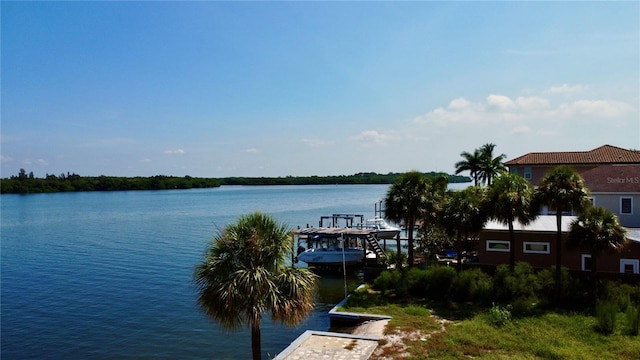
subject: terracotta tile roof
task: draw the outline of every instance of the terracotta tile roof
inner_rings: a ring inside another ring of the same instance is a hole
[[[640,164],[640,151],[636,150],[629,150],[609,145],[605,145],[589,151],[573,152],[533,152],[505,162],[506,166],[523,165],[549,165],[572,164]]]

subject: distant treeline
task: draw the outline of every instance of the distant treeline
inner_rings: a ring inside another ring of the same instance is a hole
[[[354,175],[344,176],[272,177],[239,177],[217,178],[198,178],[189,176],[181,177],[159,175],[150,177],[117,177],[109,176],[87,177],[73,173],[62,174],[58,176],[47,174],[45,178],[36,178],[31,171],[28,175],[24,169],[20,169],[19,175],[0,180],[0,194],[18,194],[64,192],[153,190],[204,188],[218,187],[222,185],[312,185],[335,184],[391,184],[402,174],[398,173],[381,174],[373,173],[359,173]],[[451,183],[470,182],[470,178],[466,176],[452,175],[445,174]],[[431,172],[424,175],[428,176],[435,176],[440,173]]]
[[[352,175],[328,176],[318,176],[296,177],[292,176],[282,177],[230,177],[221,179],[223,185],[320,185],[343,184],[392,184],[402,173],[379,174],[372,172],[368,173],[359,173]],[[443,174],[448,177],[450,183],[459,183],[470,182],[472,178],[465,176]],[[434,177],[443,173],[429,172],[424,176]]]
[[[109,176],[87,177],[69,173],[57,176],[47,174],[45,178],[35,178],[32,173],[27,174],[22,168],[18,175],[0,181],[0,193],[12,193],[17,194],[63,192],[102,191],[154,190],[202,188],[219,187],[221,183],[220,179],[204,178],[197,178],[188,176],[182,177],[165,176],[161,175],[149,177],[117,177]]]

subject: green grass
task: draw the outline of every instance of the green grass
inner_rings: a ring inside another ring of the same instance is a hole
[[[415,359],[432,358],[460,358],[469,356],[487,359],[498,359],[502,358],[523,359],[640,359],[640,339],[623,334],[619,328],[613,335],[602,335],[595,330],[596,320],[592,317],[583,315],[550,313],[539,316],[517,319],[503,327],[498,328],[491,326],[486,314],[482,313],[471,319],[449,325],[444,333],[438,335],[439,339],[432,344],[423,344],[418,348],[414,346],[415,350],[412,354],[426,354],[416,356]]]
[[[457,309],[465,315],[447,324],[445,332],[440,332],[441,326],[433,316],[428,303],[386,303],[381,299],[377,300],[369,293],[367,302],[371,306],[349,307],[343,309],[348,311],[374,313],[392,316],[387,332],[420,330],[425,334],[431,334],[427,340],[404,341],[411,356],[405,359],[587,359],[640,359],[640,337],[628,335],[624,314],[619,314],[614,332],[609,335],[604,335],[597,331],[597,321],[594,317],[580,314],[550,312],[540,315],[514,319],[501,327],[491,325],[488,309]],[[450,307],[440,309],[436,306],[434,311],[447,319],[444,314],[453,314]]]

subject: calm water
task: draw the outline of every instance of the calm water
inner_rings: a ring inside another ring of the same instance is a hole
[[[369,217],[374,217],[374,204],[384,198],[388,185],[353,185],[346,186],[223,187],[203,190],[41,194],[24,196],[1,195],[1,354],[3,359],[120,358],[195,358],[244,359],[250,357],[250,336],[247,330],[230,333],[223,332],[198,309],[192,279],[193,267],[200,261],[208,243],[218,230],[241,215],[256,211],[265,212],[293,227],[316,226],[320,216],[335,213],[361,213]],[[316,310],[300,327],[291,329],[265,322],[262,337],[264,358],[277,354],[306,329],[328,330],[329,322],[326,312],[344,296],[343,279],[323,278],[316,302]],[[351,286],[359,281],[351,279]]]

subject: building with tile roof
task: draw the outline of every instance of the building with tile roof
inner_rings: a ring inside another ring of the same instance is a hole
[[[589,151],[571,152],[545,152],[529,153],[504,163],[511,172],[521,175],[535,186],[539,183],[549,170],[560,165],[566,165],[575,169],[581,176],[590,192],[594,204],[608,209],[617,215],[622,226],[627,228],[628,245],[619,253],[608,253],[597,260],[600,271],[611,273],[624,273],[637,277],[640,273],[640,151],[623,149],[608,144]],[[578,249],[555,249],[556,219],[548,209],[543,209],[541,215],[533,222],[525,226],[516,222],[514,226],[516,242],[515,249],[516,261],[525,261],[537,268],[548,268],[555,265],[555,255],[557,251],[563,251],[563,266],[574,271],[590,271],[591,258],[590,254]],[[486,224],[479,237],[478,256],[480,263],[488,265],[508,264],[510,247],[508,227],[503,224],[492,221]],[[566,234],[575,214],[568,214],[562,217],[562,231]]]
[[[535,185],[539,183],[548,171],[557,166],[566,165],[573,167],[583,178],[586,186],[590,189],[594,204],[609,209],[617,215],[622,225],[626,227],[640,227],[640,150],[629,150],[609,145],[604,145],[590,151],[568,152],[541,152],[529,153],[505,162],[510,172],[519,174]],[[543,215],[549,212],[543,211]]]

